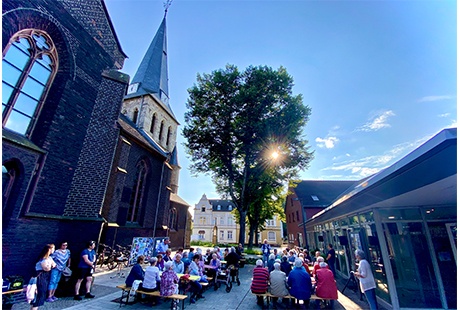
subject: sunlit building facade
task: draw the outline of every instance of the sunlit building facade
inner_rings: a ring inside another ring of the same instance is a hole
[[[457,227],[457,169],[456,165],[457,147],[457,129],[444,129],[418,148],[391,166],[364,180],[341,195],[329,206],[304,223],[307,233],[307,240],[310,245],[324,251],[328,243],[333,244],[337,254],[336,267],[338,274],[348,278],[350,271],[356,270],[357,266],[353,253],[357,249],[364,250],[372,267],[377,284],[376,292],[380,302],[388,304],[392,309],[424,308],[437,309],[457,309],[457,263],[456,259]]]

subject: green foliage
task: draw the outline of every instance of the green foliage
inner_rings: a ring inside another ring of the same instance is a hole
[[[261,249],[249,248],[244,250],[245,253],[251,255],[262,255],[262,253]]]
[[[303,128],[309,119],[310,108],[302,104],[302,95],[292,95],[293,79],[282,66],[276,70],[266,66],[250,67],[241,73],[236,66],[228,65],[225,68],[197,76],[197,83],[189,89],[183,134],[186,139],[185,145],[191,161],[190,170],[195,174],[202,173],[211,175],[217,191],[225,198],[230,197],[235,204],[240,217],[240,243],[244,243],[245,237],[246,214],[260,210],[260,214],[273,213],[271,200],[279,197],[285,181],[294,178],[300,170],[306,169],[313,155],[307,146],[308,141],[303,138]],[[270,157],[276,151],[281,156]]]
[[[213,243],[212,242],[202,241],[191,241],[190,244],[194,246],[210,247],[214,247]]]

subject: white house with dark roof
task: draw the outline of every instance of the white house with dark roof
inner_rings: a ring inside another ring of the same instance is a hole
[[[208,199],[204,193],[199,202],[194,206],[194,221],[191,241],[205,241],[215,243],[237,243],[239,238],[239,224],[236,220],[234,215],[235,205],[231,200],[213,199]],[[259,243],[264,239],[268,240],[270,244],[277,245],[281,245],[283,236],[282,231],[282,222],[276,215],[271,219],[266,221],[265,230],[259,233]],[[246,234],[246,244],[248,241],[248,231]]]

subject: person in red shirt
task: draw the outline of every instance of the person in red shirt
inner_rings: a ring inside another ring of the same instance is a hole
[[[337,288],[333,273],[328,267],[327,263],[323,262],[319,263],[320,268],[316,272],[316,295],[321,298],[329,300],[329,304],[328,308],[333,309],[334,304],[334,300],[338,300],[338,295]],[[321,300],[317,299],[316,302],[316,309],[320,309]]]
[[[269,275],[268,269],[263,266],[263,261],[259,259],[256,262],[256,266],[253,270],[253,278],[250,289],[252,293],[257,294],[262,294],[266,293],[269,285],[269,279],[270,273]],[[261,296],[257,296],[257,304],[259,305],[263,305],[263,297]]]
[[[320,265],[321,262],[325,262],[323,257],[319,256],[313,267],[312,275],[314,276],[317,273],[315,272],[321,268]],[[327,267],[325,268],[329,269],[329,267],[326,263]]]

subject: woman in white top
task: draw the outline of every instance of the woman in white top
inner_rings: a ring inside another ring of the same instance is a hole
[[[360,281],[360,287],[361,291],[365,294],[369,304],[371,310],[375,310],[378,309],[375,290],[376,286],[375,281],[371,267],[367,260],[365,258],[365,253],[361,250],[355,250],[355,256],[359,262],[358,271],[353,273]]]
[[[141,283],[141,287],[143,291],[145,291],[150,292],[159,290],[159,285],[157,284],[161,281],[160,275],[160,271],[158,267],[156,265],[158,258],[154,257],[150,259],[150,266],[146,268],[143,282]]]

